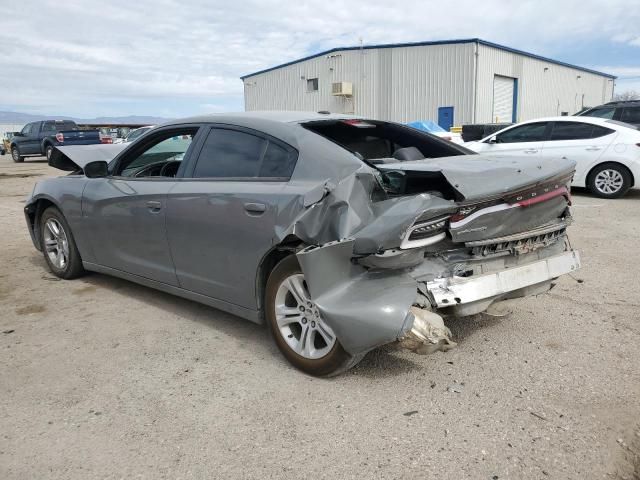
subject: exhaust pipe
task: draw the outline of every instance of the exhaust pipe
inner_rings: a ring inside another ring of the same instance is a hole
[[[451,332],[444,324],[443,318],[439,315],[431,311],[414,306],[411,306],[410,311],[414,318],[413,326],[407,334],[399,339],[400,346],[421,355],[429,354],[438,351],[446,351],[454,348],[457,344],[451,340]]]

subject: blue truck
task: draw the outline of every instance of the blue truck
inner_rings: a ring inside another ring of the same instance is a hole
[[[10,151],[14,162],[23,162],[26,156],[38,156],[45,155],[49,159],[54,147],[72,145],[85,145],[102,143],[100,134],[98,130],[81,130],[73,120],[46,120],[27,123],[20,132],[15,132],[10,144]]]

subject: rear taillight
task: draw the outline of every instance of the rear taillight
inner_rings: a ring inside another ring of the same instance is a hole
[[[59,143],[63,143],[64,141],[64,137],[63,133],[59,132],[60,133],[56,133],[55,137],[56,139]]]
[[[100,139],[102,144],[111,144],[113,143],[113,139],[109,136],[104,136]]]

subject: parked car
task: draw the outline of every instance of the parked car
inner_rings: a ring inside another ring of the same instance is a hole
[[[478,142],[465,143],[465,146],[477,152],[522,156],[535,160],[542,156],[566,157],[578,163],[572,185],[580,187],[587,187],[594,195],[604,198],[617,198],[622,196],[631,188],[640,188],[637,182],[640,180],[640,130],[632,125],[602,118],[582,117],[559,117],[545,118],[523,122],[495,133]]]
[[[351,116],[297,112],[250,112],[196,117],[162,125],[130,144],[56,148],[49,164],[72,172],[66,177],[41,179],[26,202],[25,215],[30,236],[55,276],[70,280],[89,270],[113,275],[222,309],[255,322],[267,322],[282,353],[295,367],[314,375],[334,375],[356,364],[367,351],[393,341],[419,354],[454,346],[442,317],[480,313],[502,300],[542,293],[550,288],[553,279],[580,268],[579,256],[565,239],[571,220],[568,186],[576,163],[559,158],[535,160],[476,155],[465,148],[400,124],[355,118]]]
[[[27,123],[20,132],[16,132],[10,142],[10,149],[12,156],[14,162],[22,162],[26,156],[34,156],[44,155],[49,159],[54,147],[65,145],[85,145],[101,143],[98,130],[79,130],[75,122],[68,120],[48,120]]]
[[[4,132],[2,140],[2,155],[9,153],[11,150],[10,146],[11,140],[15,134],[15,132]]]
[[[462,139],[459,133],[452,132],[448,132],[433,121],[428,120],[426,121],[416,121],[408,123],[407,125],[416,129],[430,133],[443,139],[451,141],[455,143],[462,143]]]
[[[124,138],[120,138],[116,139],[113,143],[127,143],[131,142],[139,137],[143,134],[155,127],[153,126],[145,126],[130,131]]]
[[[628,101],[614,101],[595,107],[587,109],[576,114],[578,116],[596,117],[620,121],[640,127],[640,100],[632,100]]]

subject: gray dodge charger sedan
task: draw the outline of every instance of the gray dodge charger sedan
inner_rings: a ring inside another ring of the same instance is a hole
[[[509,158],[475,154],[454,144],[400,124],[332,114],[295,112],[254,112],[189,118],[159,126],[129,144],[57,148],[49,162],[70,174],[37,182],[24,210],[34,246],[42,251],[52,273],[64,279],[76,278],[88,270],[113,275],[206,304],[269,326],[278,347],[294,366],[313,375],[334,375],[351,367],[374,347],[393,342],[420,354],[455,346],[444,319],[499,309],[506,300],[547,291],[553,279],[580,268],[579,256],[569,245],[565,231],[571,222],[569,186],[575,163],[560,158]]]

